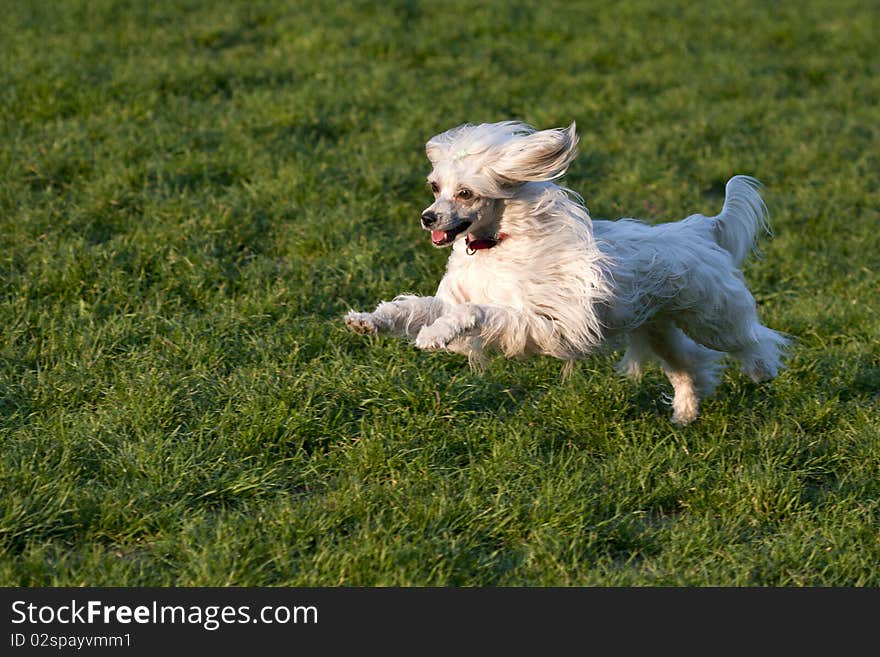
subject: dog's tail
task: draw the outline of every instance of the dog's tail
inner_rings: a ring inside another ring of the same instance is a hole
[[[730,253],[737,266],[741,265],[750,250],[757,250],[757,237],[761,229],[772,235],[768,218],[769,212],[758,191],[762,186],[760,181],[750,176],[736,175],[726,183],[725,200],[720,214],[709,219],[713,223],[714,239],[719,245]]]

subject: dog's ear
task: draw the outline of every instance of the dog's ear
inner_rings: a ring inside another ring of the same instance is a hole
[[[490,165],[496,176],[504,182],[513,183],[548,181],[554,180],[564,175],[569,165],[576,155],[578,139],[575,121],[566,128],[552,129],[535,132],[515,139],[505,146],[496,161]]]
[[[442,158],[444,153],[448,150],[448,146],[440,142],[437,137],[435,137],[428,141],[425,146],[426,155],[431,164],[435,164]]]

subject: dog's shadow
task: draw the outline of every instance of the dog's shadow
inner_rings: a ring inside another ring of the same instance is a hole
[[[595,420],[599,425],[609,422],[640,422],[649,417],[671,425],[673,389],[660,368],[649,368],[637,381],[623,377],[614,368],[615,356],[602,356],[578,362],[570,376],[563,376],[561,367],[551,359],[531,359],[528,364],[507,361],[502,358],[492,359],[484,373],[454,371],[444,400],[450,413],[480,418],[504,419],[526,411],[528,406],[547,414],[547,429],[561,425],[561,419],[553,413],[563,405],[582,404],[570,412],[583,416],[578,424]],[[777,380],[756,384],[736,370],[736,363],[730,362],[715,393],[701,402],[701,416],[748,416],[755,422],[780,417],[792,410],[791,377],[798,377],[797,367],[783,370]],[[871,403],[880,403],[880,367],[867,361],[852,375],[852,381],[835,389],[823,388],[821,398],[844,404],[850,401],[867,399]],[[814,405],[817,410],[813,413],[799,412],[799,422],[812,430],[826,429],[837,421],[829,409],[836,404]],[[813,392],[802,391],[800,407],[817,397]],[[550,399],[556,395],[563,397],[560,401]],[[531,371],[530,366],[537,366],[541,371]]]
[[[467,416],[475,420],[502,420],[523,414],[541,418],[540,428],[550,432],[566,424],[564,416],[579,416],[584,423],[594,417],[602,422],[624,420],[630,417],[653,413],[663,417],[671,413],[671,408],[663,399],[664,389],[659,377],[647,386],[631,383],[614,371],[613,358],[577,363],[569,374],[559,362],[551,358],[507,359],[496,357],[490,359],[484,371],[463,370],[450,363],[440,368],[439,376],[447,377],[439,402],[450,416]],[[604,391],[601,397],[596,396],[597,387]],[[597,380],[608,382],[600,385]]]

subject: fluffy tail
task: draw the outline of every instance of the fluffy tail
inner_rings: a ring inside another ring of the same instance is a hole
[[[725,200],[720,214],[711,218],[714,228],[714,236],[717,243],[732,255],[734,261],[738,267],[752,249],[757,250],[756,244],[759,228],[772,235],[768,219],[769,211],[758,191],[762,184],[755,178],[743,175],[736,175],[727,182]]]

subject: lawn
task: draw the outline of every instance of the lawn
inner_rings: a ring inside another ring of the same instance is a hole
[[[875,1],[545,2],[283,2],[7,0],[0,34],[0,585],[493,586],[583,585],[880,586],[880,57],[880,8]],[[449,252],[433,249],[417,218],[429,201],[424,141],[458,123],[521,119],[543,129],[578,121],[582,149],[564,182],[582,194],[594,217],[638,216],[655,223],[720,210],[725,180],[739,172],[762,178],[775,234],[744,270],[766,324],[795,338],[786,370],[772,383],[756,386],[732,366],[696,424],[682,429],[669,422],[668,383],[658,370],[637,383],[618,377],[610,351],[583,360],[565,380],[558,361],[493,359],[484,375],[471,372],[462,356],[420,352],[402,341],[349,334],[340,317],[402,292],[433,293]]]

